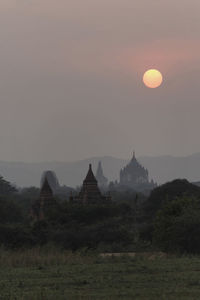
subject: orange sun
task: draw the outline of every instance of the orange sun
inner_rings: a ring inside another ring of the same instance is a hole
[[[157,71],[159,70],[153,69],[149,69],[151,70],[146,71],[143,76],[143,81],[145,85],[149,88],[155,88],[159,87],[162,83],[163,79],[161,72]]]

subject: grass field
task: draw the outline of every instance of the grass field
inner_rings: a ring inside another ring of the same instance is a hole
[[[94,255],[73,254],[68,252],[64,252],[53,249],[49,250],[45,249],[34,249],[28,251],[12,252],[4,250],[0,250],[0,299],[30,300],[35,299],[43,300],[54,299],[58,300],[63,299],[134,299],[148,300],[163,299],[169,300],[200,299],[200,257],[160,257],[156,255],[136,255],[136,257],[116,257],[104,258]]]

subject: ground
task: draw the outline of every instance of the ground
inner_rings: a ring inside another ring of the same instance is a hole
[[[182,257],[154,255],[137,255],[134,257],[110,257],[104,258],[92,254],[88,255],[52,252],[51,254],[37,250],[14,254],[10,252],[0,251],[0,299],[30,300],[35,299],[39,300],[60,299],[66,300],[71,299],[125,299],[154,300],[158,299],[175,300],[180,299],[195,300],[200,299],[200,257]]]

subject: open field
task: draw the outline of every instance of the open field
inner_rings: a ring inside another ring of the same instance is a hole
[[[23,252],[11,252],[3,250],[0,251],[0,299],[30,300],[33,299],[43,300],[54,299],[58,300],[63,299],[126,299],[152,300],[159,299],[173,300],[182,299],[195,300],[200,299],[200,257],[165,257],[154,255],[137,255],[134,257],[109,257],[105,258],[94,255],[72,254],[72,253],[53,250],[42,249],[34,249]]]

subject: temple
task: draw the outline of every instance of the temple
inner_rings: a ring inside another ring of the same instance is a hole
[[[84,179],[82,187],[78,196],[73,198],[74,201],[80,203],[84,204],[103,203],[108,201],[110,197],[106,197],[102,195],[99,189],[98,185],[97,180],[94,175],[92,170],[92,166],[90,163],[89,168],[89,169],[85,179]],[[71,199],[72,201],[72,196]]]
[[[135,152],[133,152],[133,155],[131,160],[120,172],[120,180],[119,185],[122,187],[126,187],[141,191],[145,190],[146,189],[151,189],[155,187],[156,186],[152,179],[150,182],[149,179],[148,170],[143,167],[137,160],[135,156]]]
[[[51,170],[46,170],[48,171],[44,171],[42,175],[40,183],[40,187],[42,187],[44,183],[45,179],[47,179],[48,183],[49,184],[51,189],[52,189],[54,195],[55,194],[57,190],[58,191],[60,187],[58,179],[55,172]]]
[[[52,189],[49,184],[47,178],[45,178],[42,186],[40,191],[40,195],[39,197],[32,206],[31,211],[31,215],[33,219],[37,221],[42,220],[44,219],[45,215],[45,211],[46,211],[50,208],[55,207],[56,203],[56,202],[53,196],[53,192]]]
[[[99,161],[97,170],[96,174],[96,178],[98,182],[98,186],[101,188],[103,188],[103,189],[107,187],[108,183],[108,179],[104,176],[103,171],[103,170],[102,166],[101,161]]]

